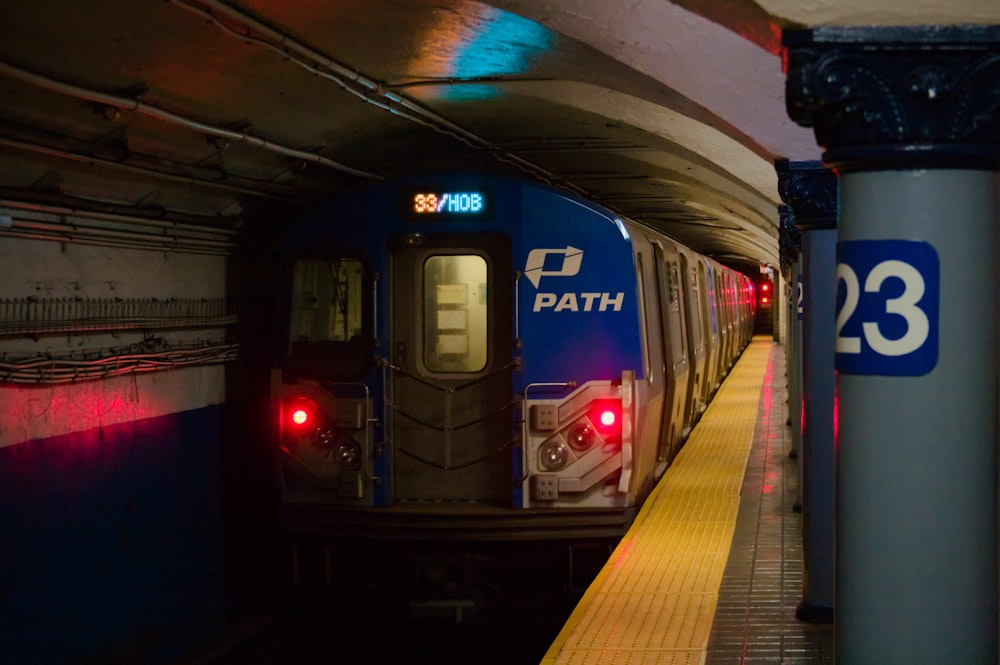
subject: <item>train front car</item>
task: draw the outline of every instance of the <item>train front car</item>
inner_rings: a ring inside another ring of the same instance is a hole
[[[626,226],[607,212],[568,195],[520,181],[488,177],[454,175],[381,183],[341,198],[302,219],[288,232],[279,336],[282,341],[272,381],[279,440],[283,513],[291,529],[381,537],[510,539],[547,538],[562,533],[609,535],[622,534],[635,506],[634,481],[636,383],[644,378],[634,256]]]
[[[636,457],[636,382],[644,379],[636,265],[631,238],[624,223],[607,212],[543,190],[525,190],[521,272],[518,281],[517,334],[522,366],[518,375],[523,417],[523,477],[519,502],[523,507],[618,509],[624,517],[635,499],[634,488],[643,482],[633,479]]]

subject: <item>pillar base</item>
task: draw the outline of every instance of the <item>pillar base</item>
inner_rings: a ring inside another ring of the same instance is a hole
[[[834,616],[833,608],[829,607],[814,605],[803,600],[797,605],[795,615],[797,620],[818,624],[829,624],[833,622]]]

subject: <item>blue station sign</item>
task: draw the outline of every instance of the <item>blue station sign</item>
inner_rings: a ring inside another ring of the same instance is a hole
[[[932,245],[919,241],[897,240],[840,241],[837,247],[837,277],[835,365],[839,373],[871,375],[920,376],[928,373],[937,365],[939,342],[939,314],[940,268],[937,252]]]

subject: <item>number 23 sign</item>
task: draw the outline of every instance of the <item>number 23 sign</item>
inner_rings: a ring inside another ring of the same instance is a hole
[[[930,372],[938,361],[940,271],[938,255],[933,246],[924,242],[900,240],[841,241],[837,247],[837,275],[835,359],[836,370],[849,374],[917,376]]]

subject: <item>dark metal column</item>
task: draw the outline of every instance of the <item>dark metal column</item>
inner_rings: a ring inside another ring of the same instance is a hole
[[[834,445],[834,305],[836,289],[835,251],[837,236],[837,176],[819,162],[792,162],[780,160],[776,163],[781,199],[794,210],[794,223],[801,231],[801,254],[803,290],[801,354],[802,370],[802,422],[801,449],[799,453],[801,503],[803,518],[803,580],[802,599],[796,610],[798,619],[816,622],[833,621],[834,593],[835,475]]]
[[[815,130],[825,163],[840,173],[840,219],[838,236],[835,338],[839,430],[837,434],[836,655],[837,663],[997,663],[997,380],[997,209],[1000,162],[1000,28],[939,27],[935,28],[831,28],[785,33],[788,56],[787,102],[790,118]]]
[[[792,429],[792,438],[793,454],[797,457],[802,446],[801,438],[802,428],[802,327],[802,305],[801,296],[802,292],[801,255],[792,265],[792,281],[793,309],[797,313],[791,319],[788,351],[789,407],[790,425]],[[798,500],[801,505],[801,492]],[[801,462],[798,469],[801,473]]]
[[[801,446],[801,346],[802,298],[801,269],[801,233],[794,223],[794,211],[791,206],[783,205],[779,207],[781,226],[780,230],[779,247],[782,270],[787,274],[789,283],[786,346],[786,369],[788,392],[788,422],[791,432],[792,447],[789,456],[797,459],[799,478],[802,478],[802,466],[799,454]],[[801,483],[799,483],[795,509],[801,511],[802,500],[801,491]]]

